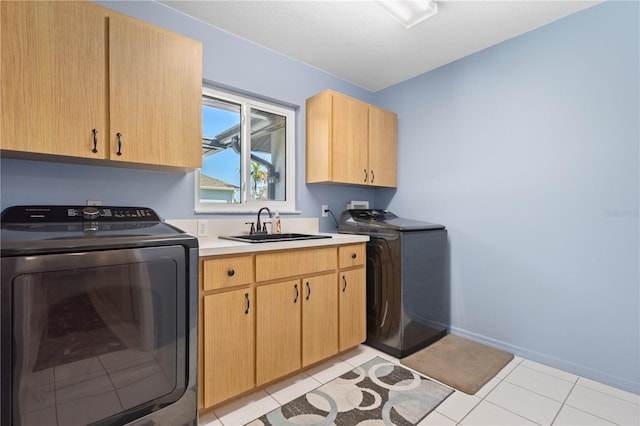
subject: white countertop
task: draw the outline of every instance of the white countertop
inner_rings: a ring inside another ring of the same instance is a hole
[[[250,253],[257,252],[290,249],[317,247],[348,244],[359,243],[365,242],[369,240],[369,236],[350,234],[324,233],[319,233],[319,235],[330,235],[332,238],[291,241],[260,243],[250,243],[221,239],[217,238],[200,241],[199,252],[200,257],[207,256]]]
[[[198,235],[198,223],[205,223],[208,231],[206,236],[198,236],[199,246],[199,257],[208,256],[250,253],[255,252],[339,245],[359,243],[369,241],[369,237],[364,235],[329,233],[318,233],[318,218],[287,218],[282,220],[282,233],[299,233],[325,235],[330,235],[331,238],[261,243],[252,243],[221,239],[217,236],[224,235],[239,235],[248,233],[247,219],[233,219],[171,219],[166,222],[194,235]]]

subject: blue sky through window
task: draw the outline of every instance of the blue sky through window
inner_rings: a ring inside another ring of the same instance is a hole
[[[201,173],[240,187],[240,162],[239,155],[230,149],[203,158],[202,168]],[[240,116],[239,112],[234,112],[203,105],[202,110],[203,136],[212,138],[224,131],[240,123]]]

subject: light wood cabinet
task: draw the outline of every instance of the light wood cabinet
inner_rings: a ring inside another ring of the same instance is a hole
[[[302,292],[304,296],[302,302],[302,366],[305,367],[327,358],[338,353],[338,294],[336,290],[336,274],[332,272],[328,274],[302,279]]]
[[[253,256],[249,255],[245,256],[241,256],[225,257],[203,260],[203,273],[205,278],[203,281],[203,290],[206,291],[231,287],[246,284],[253,282],[254,273],[253,264]]]
[[[334,247],[297,250],[279,251],[263,254],[256,255],[256,281],[259,282],[283,278],[310,274],[329,270],[333,270],[337,269],[336,248]]]
[[[368,184],[369,167],[368,162],[368,105],[347,96],[331,95],[332,105],[332,118],[333,122],[331,135],[332,143],[332,170],[333,180],[337,182]],[[307,112],[314,113],[313,107]]]
[[[265,384],[300,368],[301,338],[301,301],[300,280],[295,280],[257,287],[256,354],[256,381],[257,385]]]
[[[193,168],[201,168],[202,126],[201,122],[202,64],[201,43],[125,16],[109,13],[109,55],[111,142],[111,160]]]
[[[339,350],[343,351],[362,343],[366,338],[366,244],[354,244],[339,247],[339,305]]]
[[[364,267],[339,272],[339,350],[342,351],[354,347],[366,340],[366,274]]]
[[[246,288],[204,296],[203,311],[204,316],[203,321],[204,326],[202,355],[203,359],[203,369],[200,375],[203,385],[204,406],[211,406],[252,389],[255,385],[255,310],[253,292],[253,288]]]
[[[393,113],[333,91],[327,90],[306,100],[306,183],[329,182],[370,186],[397,187],[397,115]]]
[[[369,106],[369,144],[368,157],[370,174],[369,179],[372,186],[397,187],[397,114],[373,106]]]
[[[89,2],[44,2],[0,2],[2,48],[1,57],[1,94],[2,116],[0,131],[3,155],[29,158],[47,155],[49,159],[73,161],[92,160],[107,160],[121,164],[168,168],[190,169],[201,167],[201,106],[202,56],[200,43],[131,18]]]
[[[199,407],[206,409],[274,381],[359,344],[365,340],[365,243],[291,250],[278,250],[238,255],[216,256],[200,259],[200,346],[199,351],[201,363]]]
[[[340,246],[338,250],[339,258],[339,265],[340,269],[349,268],[364,265],[366,261],[366,244],[356,244],[354,245],[350,245]]]
[[[0,58],[1,106],[0,147],[4,150],[104,159],[108,156],[105,140],[108,136],[107,101],[108,97],[106,44],[107,40],[106,26],[107,20],[104,9],[87,2],[2,1],[0,5],[0,36],[2,43]],[[92,129],[97,129],[99,142],[97,152],[93,154],[93,138]]]

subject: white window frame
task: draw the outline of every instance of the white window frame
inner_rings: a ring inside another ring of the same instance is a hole
[[[267,207],[273,212],[278,211],[282,213],[297,213],[296,207],[295,134],[295,110],[292,108],[209,87],[204,86],[202,91],[203,95],[235,103],[241,105],[241,141],[242,145],[241,154],[241,203],[234,204],[203,200],[200,199],[200,169],[195,172],[195,213],[256,213],[261,207]],[[251,169],[250,128],[250,122],[249,117],[251,108],[257,109],[267,112],[284,116],[286,118],[285,141],[285,201],[252,200],[250,190]]]

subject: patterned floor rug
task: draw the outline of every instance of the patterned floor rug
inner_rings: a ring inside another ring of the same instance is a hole
[[[416,425],[452,393],[452,389],[423,377],[405,368],[378,357],[370,361],[251,422],[249,426],[320,425],[343,425],[347,426],[364,425]]]

